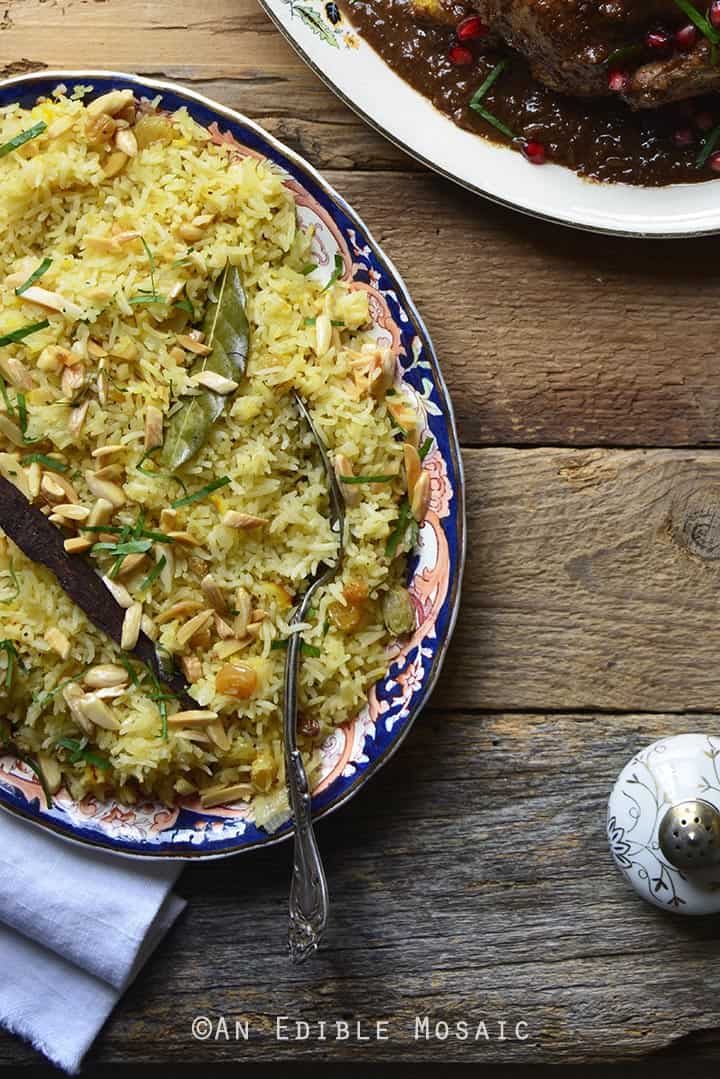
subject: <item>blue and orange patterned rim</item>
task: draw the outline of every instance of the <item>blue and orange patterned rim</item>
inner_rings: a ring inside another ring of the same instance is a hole
[[[139,97],[162,97],[162,107],[172,110],[185,106],[196,121],[211,131],[214,141],[230,144],[233,152],[263,157],[282,173],[297,202],[299,215],[312,218],[325,247],[319,254],[332,265],[334,252],[341,253],[350,287],[368,290],[376,331],[390,340],[398,357],[404,385],[425,418],[426,430],[435,440],[425,464],[431,475],[431,504],[418,551],[411,557],[408,582],[419,616],[419,629],[401,652],[390,659],[387,675],[371,689],[364,713],[335,734],[323,749],[328,765],[312,799],[316,819],[347,803],[397,750],[436,683],[457,617],[465,553],[465,512],[462,462],[452,407],[430,338],[397,271],[349,205],[309,164],[246,117],[177,84],[116,72],[53,70],[8,79],[0,83],[0,106],[18,103],[28,107],[59,84],[93,86],[95,94],[130,85]],[[61,794],[49,811],[33,775],[13,757],[0,758],[0,807],[72,840],[135,857],[190,859],[225,856],[283,841],[293,833],[290,820],[271,834],[257,828],[242,809],[231,807],[208,811],[187,802],[171,807],[150,803],[130,808],[111,802],[101,804],[91,797],[78,804]]]

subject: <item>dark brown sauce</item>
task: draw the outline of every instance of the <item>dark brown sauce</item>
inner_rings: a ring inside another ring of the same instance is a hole
[[[610,98],[584,99],[568,97],[551,90],[534,79],[523,57],[511,50],[481,51],[476,49],[476,62],[469,67],[456,67],[448,61],[448,52],[456,40],[454,27],[418,21],[409,0],[353,0],[344,10],[361,34],[396,72],[457,124],[490,140],[505,143],[509,140],[468,107],[470,98],[501,58],[510,56],[511,62],[484,99],[482,104],[518,136],[517,149],[523,140],[537,140],[544,145],[548,160],[565,165],[587,178],[649,186],[710,180],[717,176],[709,167],[698,168],[696,161],[706,135],[695,131],[691,145],[677,147],[672,136],[680,129],[692,128],[692,116],[709,112],[714,124],[720,123],[720,107],[716,95],[654,109],[631,110],[624,102]],[[459,3],[456,12],[458,22],[470,10]]]

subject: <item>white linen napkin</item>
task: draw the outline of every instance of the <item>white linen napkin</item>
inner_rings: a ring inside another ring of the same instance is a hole
[[[37,827],[0,812],[0,1025],[26,1040],[62,1069],[76,1075],[84,1056],[117,1002],[186,904],[170,892],[183,866],[178,862],[136,861],[66,843]]]

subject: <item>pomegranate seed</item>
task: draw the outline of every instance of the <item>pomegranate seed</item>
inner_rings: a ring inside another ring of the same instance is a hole
[[[460,21],[457,27],[457,36],[460,41],[463,42],[484,37],[489,33],[489,28],[482,20],[479,16],[469,16]]]
[[[695,127],[702,132],[709,132],[714,126],[714,119],[712,114],[708,111],[701,111],[694,118]]]
[[[527,140],[522,146],[522,151],[527,160],[533,164],[538,165],[544,164],[546,159],[546,152],[543,144],[535,140]]]
[[[698,39],[698,31],[694,25],[690,23],[675,32],[673,40],[676,47],[679,51],[687,52],[694,48]]]
[[[612,92],[621,93],[628,89],[630,82],[629,76],[626,72],[619,70],[614,70],[609,73],[608,86]]]
[[[451,63],[456,66],[465,66],[474,63],[474,57],[471,51],[464,46],[458,44],[452,46],[449,51],[448,56]]]
[[[679,128],[673,133],[672,138],[675,145],[680,148],[684,148],[693,144],[695,140],[694,134],[690,128]]]
[[[656,29],[648,32],[645,41],[647,47],[656,51],[663,51],[669,48],[672,40],[669,32],[664,29]]]
[[[720,151],[715,151],[710,157],[708,163],[710,168],[715,172],[720,173]]]
[[[708,16],[709,14],[709,19],[714,28],[720,29],[720,0],[712,0],[709,9]]]

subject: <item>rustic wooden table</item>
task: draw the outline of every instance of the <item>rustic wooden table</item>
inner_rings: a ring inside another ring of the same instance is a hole
[[[469,547],[462,613],[441,684],[402,751],[354,802],[319,828],[332,891],[332,923],[323,954],[299,970],[288,965],[284,945],[289,859],[287,848],[187,870],[180,884],[189,911],[122,1002],[91,1056],[97,1067],[119,1062],[387,1060],[554,1062],[634,1058],[671,1046],[720,1053],[718,979],[719,919],[684,920],[654,911],[634,897],[611,866],[604,837],[605,804],[613,779],[635,749],[670,731],[718,731],[720,531],[720,386],[714,291],[719,272],[716,241],[642,243],[575,233],[504,211],[425,171],[364,125],[296,57],[254,0],[5,0],[0,5],[0,76],[51,66],[117,68],[179,80],[255,118],[318,166],[360,212],[401,271],[429,327],[455,401],[467,475]],[[321,1019],[388,1020],[388,1041],[277,1041],[276,1016],[315,1022]],[[487,1024],[490,1041],[413,1039],[414,1017]],[[197,1014],[250,1021],[250,1041],[192,1041],[191,1020]],[[32,1051],[8,1037],[0,1037],[0,1065],[13,1068],[33,1059]],[[517,1022],[527,1023],[527,1040],[511,1037]],[[509,1039],[497,1040],[502,1019]]]

